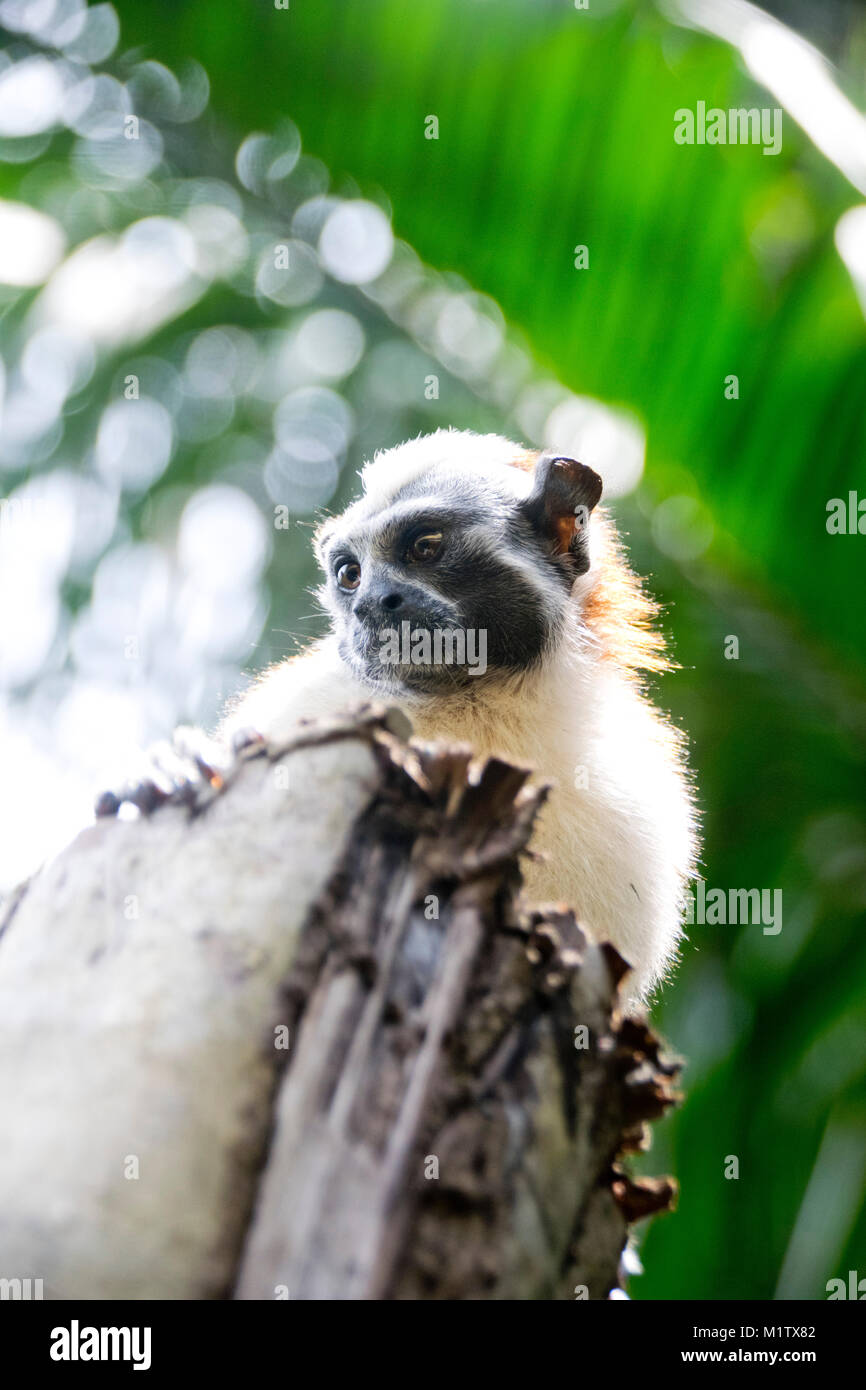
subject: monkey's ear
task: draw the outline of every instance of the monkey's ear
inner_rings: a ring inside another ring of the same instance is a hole
[[[333,529],[332,518],[327,518],[319,524],[313,536],[313,550],[321,570],[326,570],[325,557],[325,549]]]
[[[590,567],[587,539],[589,516],[601,497],[603,486],[601,478],[588,466],[570,458],[541,454],[535,464],[532,492],[521,505],[524,514],[555,555],[569,558],[575,574],[584,573]]]

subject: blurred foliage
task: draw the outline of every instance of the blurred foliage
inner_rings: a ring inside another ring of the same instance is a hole
[[[588,434],[614,467],[646,427],[646,472],[614,507],[639,567],[662,599],[682,670],[664,679],[658,695],[690,737],[706,826],[705,873],[709,885],[783,889],[784,928],[694,926],[679,974],[656,1009],[661,1028],[688,1059],[685,1107],[658,1129],[648,1169],[670,1165],[683,1186],[679,1213],[650,1225],[634,1298],[823,1297],[827,1278],[866,1268],[866,865],[863,538],[827,535],[826,502],[864,485],[866,330],[854,286],[834,246],[834,227],[858,196],[787,117],[783,153],[767,159],[758,147],[682,147],[672,141],[673,112],[680,107],[767,105],[730,46],[672,23],[649,5],[434,1],[410,10],[398,0],[273,4],[117,3],[122,39],[100,57],[99,23],[64,47],[65,117],[49,130],[0,139],[0,195],[53,216],[73,247],[109,235],[93,282],[2,289],[1,349],[8,377],[0,462],[8,495],[73,499],[80,521],[74,549],[52,565],[41,518],[17,558],[12,623],[46,624],[47,638],[4,682],[11,731],[41,750],[50,724],[54,763],[79,761],[70,815],[80,815],[80,782],[180,718],[211,719],[245,665],[255,669],[313,630],[308,518],[353,494],[355,468],[373,449],[444,422],[566,445]],[[53,45],[12,22],[26,4],[0,3],[13,64]],[[131,373],[139,378],[151,429],[115,412]],[[133,159],[120,125],[131,111],[143,122]],[[99,93],[80,94],[88,63],[107,74]],[[275,244],[291,246],[291,274],[273,275]],[[143,264],[125,319],[121,284]],[[375,257],[390,250],[386,211],[399,240],[383,274]],[[288,532],[268,524],[281,502],[293,513]],[[126,257],[111,295],[110,258],[119,243]],[[575,245],[589,246],[589,269],[574,269]],[[123,651],[129,633],[141,636],[140,660]],[[724,398],[728,374],[739,376],[739,400]],[[724,1178],[727,1155],[739,1157],[739,1179]],[[4,828],[20,820],[20,782]],[[439,118],[439,140],[423,138],[428,116]],[[739,660],[724,658],[728,636],[739,637]],[[21,580],[38,561],[50,581]],[[438,400],[424,394],[431,373],[440,379]]]
[[[384,189],[394,208],[395,227],[431,265],[455,269],[498,301],[510,323],[526,331],[538,359],[573,388],[638,407],[647,423],[659,492],[678,489],[683,465],[698,475],[704,499],[723,520],[734,557],[808,616],[815,633],[844,645],[849,660],[864,663],[864,606],[850,602],[850,555],[825,531],[825,500],[857,485],[866,453],[866,327],[832,240],[835,221],[852,200],[850,188],[788,120],[782,155],[767,159],[759,147],[681,147],[672,138],[673,112],[680,107],[752,105],[756,89],[745,81],[736,55],[719,43],[673,26],[648,5],[598,4],[583,12],[566,5],[436,3],[415,9],[408,29],[403,0],[381,0],[361,6],[297,3],[288,15],[263,2],[249,7],[213,0],[204,26],[199,6],[161,3],[125,15],[126,31],[173,59],[196,53],[212,77],[215,109],[248,129],[290,112],[307,144],[335,172]],[[722,384],[731,371],[740,378],[740,407],[725,409]],[[590,247],[591,274],[574,273],[574,245]],[[428,113],[439,117],[439,140],[423,138]]]

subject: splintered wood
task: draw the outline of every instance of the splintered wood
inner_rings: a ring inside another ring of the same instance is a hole
[[[619,983],[625,968],[612,948],[589,943],[569,910],[521,903],[519,864],[545,793],[526,772],[494,759],[474,768],[468,749],[413,744],[402,716],[373,707],[344,722],[311,726],[288,746],[251,745],[216,796],[186,810],[167,807],[135,822],[98,822],[0,912],[0,1103],[6,1138],[0,1157],[0,1250],[8,1276],[42,1278],[46,1298],[541,1299],[605,1298],[616,1284],[629,1222],[672,1205],[674,1183],[629,1176],[622,1156],[645,1145],[645,1125],[673,1104],[676,1071],[643,1021],[620,1014]]]

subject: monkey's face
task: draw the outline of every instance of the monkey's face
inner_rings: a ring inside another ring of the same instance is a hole
[[[589,567],[586,523],[602,487],[596,474],[571,460],[542,458],[531,475],[510,466],[458,468],[448,459],[412,470],[395,468],[396,486],[378,486],[320,531],[316,548],[327,579],[320,594],[330,613],[343,660],[359,678],[384,694],[442,695],[528,670],[541,661],[558,636],[575,577]],[[388,454],[372,467],[381,476]],[[402,455],[425,440],[392,452]]]

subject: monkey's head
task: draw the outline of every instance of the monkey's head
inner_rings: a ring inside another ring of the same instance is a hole
[[[315,545],[326,578],[320,595],[331,616],[342,657],[357,677],[386,693],[439,694],[525,671],[538,664],[557,639],[577,581],[590,567],[590,514],[601,496],[602,480],[587,465],[552,454],[533,455],[505,439],[452,430],[441,430],[380,454],[363,471],[364,494],[355,504],[320,528]]]

